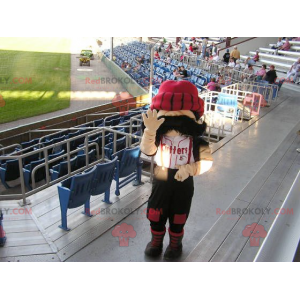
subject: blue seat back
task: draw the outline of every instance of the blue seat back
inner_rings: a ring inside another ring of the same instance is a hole
[[[113,178],[115,170],[117,159],[116,157],[115,159],[110,162],[102,164],[98,164],[94,167],[96,167],[95,175],[93,179],[93,182],[91,190],[91,195],[95,196],[103,193],[110,188]]]
[[[112,157],[118,157],[119,163],[119,177],[125,177],[133,173],[137,168],[140,157],[140,147],[137,147],[133,148],[127,148],[112,155]]]
[[[230,107],[234,107],[236,110],[238,106],[237,97],[236,95],[231,95],[224,93],[219,93],[218,98],[216,103],[222,105],[228,106]],[[217,109],[220,111],[224,111],[223,107],[217,106]]]
[[[90,171],[85,173],[74,175],[71,179],[71,180],[68,179],[62,182],[61,186],[66,188],[70,190],[70,195],[68,204],[68,208],[75,208],[84,205],[90,198],[90,194],[94,176],[96,168],[94,166]],[[60,193],[61,188],[59,185],[58,189]]]
[[[24,167],[25,169],[29,171],[29,183],[31,183],[31,175],[34,168],[39,165],[45,162],[45,159],[39,159],[41,160],[34,161]],[[35,182],[38,182],[46,178],[45,166],[44,166],[40,168],[35,172]]]
[[[20,175],[19,166],[18,160],[8,160],[3,164],[1,164],[1,178],[4,177],[2,178],[6,181],[16,180],[15,179],[19,178]],[[2,175],[3,172],[3,177]]]

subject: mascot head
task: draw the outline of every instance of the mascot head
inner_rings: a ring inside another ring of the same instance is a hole
[[[204,112],[204,102],[198,95],[198,91],[195,85],[188,81],[174,81],[170,80],[162,83],[156,96],[152,98],[151,110],[157,109],[158,113],[158,119],[162,118],[166,119],[157,132],[157,139],[162,135],[186,135],[196,137],[201,136],[206,128],[206,123],[199,124],[198,121]]]

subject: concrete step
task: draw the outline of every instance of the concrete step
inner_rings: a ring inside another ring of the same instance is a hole
[[[282,61],[293,64],[293,63],[297,61],[297,58],[288,57],[284,56],[275,55],[263,53],[259,53],[260,58],[263,58],[272,60],[276,61],[277,60]],[[256,53],[257,52],[251,51],[250,50],[250,55],[254,56]]]

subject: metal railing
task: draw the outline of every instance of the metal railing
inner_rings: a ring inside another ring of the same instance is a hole
[[[90,131],[45,147],[38,143],[39,148],[23,154],[22,151],[30,149],[36,145],[21,150],[14,153],[3,156],[0,156],[0,160],[18,160],[20,176],[21,194],[0,195],[0,199],[11,199],[22,198],[20,205],[26,205],[31,204],[25,199],[28,197],[71,176],[81,172],[90,167],[100,162],[105,160],[105,153],[104,149],[105,145],[105,139],[104,137],[107,132],[113,133],[113,153],[116,153],[116,147],[117,135],[121,135],[126,136],[126,147],[134,146],[138,143],[132,143],[132,138],[140,140],[142,137],[133,134],[133,128],[139,126],[132,123],[135,122],[130,120],[121,125],[123,127],[130,126],[130,133],[123,132],[113,129],[120,126],[106,127],[97,128],[93,127],[89,127],[81,128],[81,130],[92,130]],[[23,170],[23,159],[34,154],[39,154],[44,157],[45,161],[37,166],[32,170],[31,177],[32,190],[27,192],[26,191]],[[50,181],[50,170],[49,165],[64,158],[66,158],[67,163],[68,173],[58,179]],[[71,170],[71,156],[83,150],[85,151],[86,159],[86,166],[74,171]],[[41,168],[45,168],[46,177],[45,179],[46,183],[36,188],[35,177],[36,172]],[[50,160],[48,158],[48,151],[49,149],[62,147],[66,145],[67,151],[63,154]],[[99,153],[100,153],[98,144],[94,142],[90,143],[88,142],[89,138],[96,135],[102,135],[102,146],[101,159]],[[89,165],[89,147],[96,146],[97,160]],[[71,151],[70,142],[83,138],[84,138],[84,146],[78,147]],[[63,129],[57,129],[59,133],[69,130],[77,130],[80,128],[76,128]],[[19,144],[15,144],[2,149],[21,147]],[[143,122],[137,116],[134,117],[135,121]]]

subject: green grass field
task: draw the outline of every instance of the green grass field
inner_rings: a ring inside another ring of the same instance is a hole
[[[19,38],[0,38],[0,94],[3,99],[0,104],[0,124],[20,119],[55,111],[69,107],[70,103],[70,74],[71,68],[70,45],[70,40],[65,38]]]

